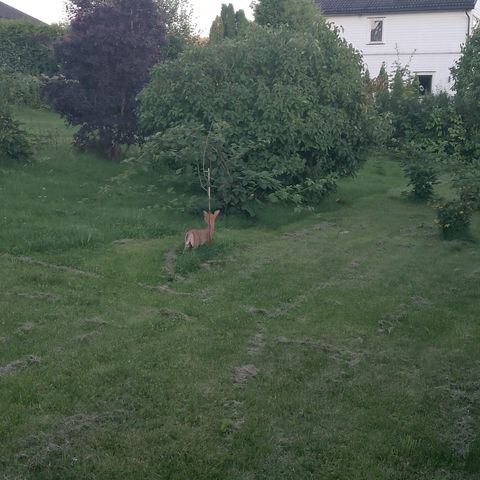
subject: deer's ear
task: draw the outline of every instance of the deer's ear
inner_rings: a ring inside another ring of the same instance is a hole
[[[204,217],[206,217],[208,214],[208,212],[204,211],[203,212]]]
[[[220,210],[216,210],[214,213],[215,218],[219,216],[220,212]]]

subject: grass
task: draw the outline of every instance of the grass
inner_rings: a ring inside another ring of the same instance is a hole
[[[185,228],[201,226],[201,218],[184,212],[167,185],[154,185],[146,173],[129,175],[130,165],[110,163],[72,152],[69,145],[72,132],[53,114],[20,110],[16,113],[38,137],[50,138],[49,144],[37,146],[34,165],[0,169],[0,477],[4,479],[281,479],[472,480],[480,477],[480,248],[480,217],[474,216],[470,240],[443,241],[434,226],[432,209],[402,196],[405,184],[398,164],[380,157],[368,163],[356,179],[342,181],[339,192],[314,212],[297,215],[280,207],[265,210],[257,220],[219,217],[214,245],[183,254],[181,244]]]

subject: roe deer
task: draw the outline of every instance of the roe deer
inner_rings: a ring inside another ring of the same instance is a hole
[[[204,220],[208,227],[205,229],[193,229],[186,232],[185,239],[185,244],[184,251],[190,247],[195,248],[208,242],[211,242],[215,226],[215,219],[220,215],[220,210],[216,210],[213,214],[205,211],[203,212],[204,216]]]

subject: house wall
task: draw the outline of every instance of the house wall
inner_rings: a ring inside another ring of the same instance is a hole
[[[414,73],[433,74],[433,89],[437,91],[444,90],[451,91],[452,85],[450,69],[460,57],[461,51],[461,46],[467,38],[468,24],[468,18],[465,11],[447,12],[411,13],[359,16],[343,16],[329,17],[328,20],[340,27],[340,33],[350,43],[363,54],[364,61],[372,77],[377,76],[384,61],[391,72],[397,63],[407,67]],[[372,18],[383,18],[383,44],[370,44],[370,27]]]

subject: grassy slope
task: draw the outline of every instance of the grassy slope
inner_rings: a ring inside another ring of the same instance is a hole
[[[0,170],[0,253],[0,296],[0,478],[12,479],[314,479],[477,479],[480,474],[480,321],[480,218],[475,216],[471,241],[441,242],[432,223],[432,209],[401,197],[404,184],[398,165],[387,161],[371,161],[355,180],[344,181],[338,194],[344,202],[327,201],[316,213],[300,216],[269,209],[256,224],[229,218],[220,220],[214,247],[177,256],[178,279],[163,271],[165,254],[182,241],[183,229],[200,221],[175,209],[166,188],[144,188],[151,180],[139,176],[122,184],[121,175],[129,166],[106,163],[72,153],[68,146],[70,134],[52,114],[22,111],[18,115],[35,131],[57,145],[39,148],[34,166]],[[238,385],[242,365],[255,365],[258,374]],[[171,291],[150,290],[155,285],[168,285]],[[27,256],[45,264],[32,264],[18,258]],[[61,270],[46,264],[71,267]],[[208,260],[210,268],[197,268]],[[130,242],[111,243],[128,237]]]

